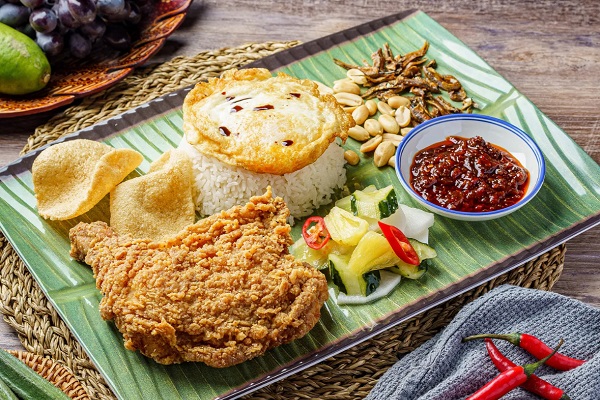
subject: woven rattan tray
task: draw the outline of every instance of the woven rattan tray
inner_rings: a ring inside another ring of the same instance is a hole
[[[49,358],[40,356],[29,352],[21,351],[12,351],[11,349],[10,353],[23,362],[30,368],[47,380],[59,388],[73,400],[89,400],[90,398],[79,380],[68,370],[56,362]]]
[[[386,332],[286,379],[255,392],[247,398],[268,399],[303,399],[307,398],[338,399],[364,398],[378,379],[396,360],[398,355],[409,352],[431,337],[446,325],[464,305],[499,285],[504,283],[545,290],[550,290],[561,274],[564,260],[565,246],[561,245],[515,269],[453,299],[412,318]],[[211,52],[204,52],[192,57],[180,57],[166,63],[140,69],[111,89],[84,99],[36,130],[24,148],[23,153],[37,148],[64,135],[84,128],[162,95],[209,77],[217,76],[226,69],[238,67],[294,45],[298,42],[270,43],[252,44]],[[16,330],[23,345],[28,352],[49,357],[73,373],[90,397],[96,399],[113,399],[113,395],[85,353],[39,288],[21,260],[6,239],[0,235],[0,310],[8,324]]]

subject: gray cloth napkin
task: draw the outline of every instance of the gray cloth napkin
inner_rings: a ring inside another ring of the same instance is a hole
[[[499,373],[489,358],[483,340],[461,343],[463,337],[483,333],[509,333],[513,332],[528,333],[540,338],[553,349],[562,337],[565,341],[559,352],[573,357],[588,360],[585,364],[573,370],[564,372],[543,366],[536,371],[536,375],[562,389],[573,400],[600,400],[600,310],[573,299],[554,293],[506,285],[498,287],[463,308],[444,330],[418,348],[403,357],[385,373],[367,397],[370,400],[392,400],[397,399],[442,400],[463,399],[477,390]],[[524,350],[504,341],[494,340],[496,345],[504,355],[518,365],[537,361]],[[502,399],[539,399],[540,397],[518,388],[505,395]]]

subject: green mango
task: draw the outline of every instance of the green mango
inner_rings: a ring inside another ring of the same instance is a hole
[[[51,70],[50,64],[45,54],[33,40],[24,34],[4,24],[0,23],[0,93],[12,95],[21,95],[35,92],[44,88],[50,80]]]

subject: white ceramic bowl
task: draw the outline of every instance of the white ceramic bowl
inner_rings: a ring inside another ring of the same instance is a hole
[[[482,221],[498,218],[511,213],[523,206],[537,194],[543,184],[545,173],[545,162],[541,151],[535,143],[525,132],[509,123],[497,118],[474,114],[453,114],[435,118],[425,122],[412,129],[401,142],[396,153],[396,172],[402,185],[409,194],[429,210],[440,215],[455,219],[469,221]],[[414,191],[410,184],[410,167],[417,152],[431,145],[445,140],[449,136],[459,136],[467,138],[481,136],[485,141],[503,148],[509,152],[529,171],[530,177],[528,188],[523,198],[517,203],[509,207],[495,211],[483,212],[467,212],[450,210],[427,201]]]

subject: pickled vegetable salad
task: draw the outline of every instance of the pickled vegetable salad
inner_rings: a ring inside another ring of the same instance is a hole
[[[338,290],[336,298],[338,304],[363,304],[385,296],[398,285],[402,277],[410,279],[419,279],[428,269],[428,260],[437,256],[436,251],[428,245],[428,233],[435,220],[433,214],[422,210],[399,204],[392,185],[379,189],[372,185],[337,201],[327,216],[308,218],[312,222],[304,225],[303,236],[290,247],[290,251],[296,258],[309,264],[325,273]],[[320,237],[318,242],[313,238]]]

